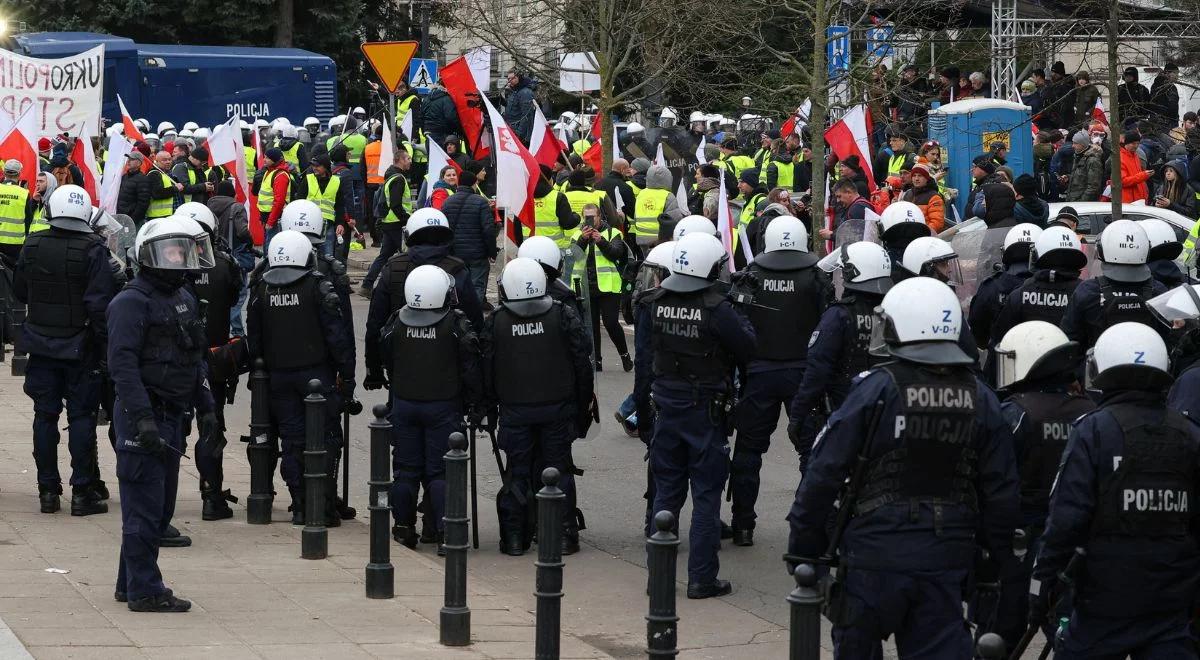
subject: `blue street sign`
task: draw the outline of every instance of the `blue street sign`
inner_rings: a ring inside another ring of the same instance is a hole
[[[850,31],[848,26],[833,25],[827,27],[827,50],[828,78],[837,79],[848,73],[850,66]]]
[[[878,61],[894,56],[894,50],[892,40],[894,27],[890,25],[882,25],[880,26],[871,28],[866,31],[867,45],[867,52],[868,58],[872,61]]]
[[[408,79],[410,88],[421,94],[426,94],[431,90],[438,79],[438,62],[434,59],[425,59],[413,58],[409,65],[409,74]]]

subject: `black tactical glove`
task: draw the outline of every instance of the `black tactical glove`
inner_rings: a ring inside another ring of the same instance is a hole
[[[472,405],[468,408],[467,415],[467,419],[470,427],[475,429],[482,428],[485,416],[485,411],[479,406]]]
[[[356,385],[354,379],[342,379],[340,376],[338,380],[337,392],[345,403],[346,402],[354,399],[354,393]]]
[[[218,423],[215,412],[205,412],[200,415],[197,420],[197,425],[199,437],[202,441],[208,441],[212,439],[218,427]]]
[[[139,447],[156,455],[160,456],[166,452],[166,445],[160,436],[156,422],[152,417],[147,417],[138,421],[136,425],[136,442]]]
[[[363,382],[363,387],[368,391],[386,388],[389,384],[387,379],[383,370],[378,368],[368,369],[367,375]]]
[[[735,272],[731,276],[731,280],[732,284],[746,291],[752,292],[757,291],[760,287],[760,279],[751,271],[745,270]]]

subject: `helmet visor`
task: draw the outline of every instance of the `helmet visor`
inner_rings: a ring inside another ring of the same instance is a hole
[[[164,270],[194,270],[213,266],[211,262],[206,266],[202,266],[197,245],[197,240],[189,236],[166,236],[142,245],[139,257],[139,263],[143,266]],[[208,245],[208,253],[211,258],[211,245]]]
[[[664,266],[647,262],[646,261],[638,271],[637,278],[635,282],[635,292],[641,292],[650,290],[659,286],[664,278],[669,274],[668,269]]]
[[[921,275],[932,277],[941,281],[952,287],[961,286],[964,281],[960,264],[957,254],[949,257],[933,261],[928,262],[923,266]]]
[[[1018,380],[1017,369],[1017,358],[1016,351],[1005,351],[995,347],[994,352],[996,371],[996,378],[997,388],[1003,388],[1007,387]]]
[[[1176,321],[1185,321],[1197,318],[1197,314],[1193,312],[1185,305],[1181,308],[1171,304],[1173,302],[1180,303],[1176,298],[1182,289],[1189,297],[1190,301],[1196,310],[1200,310],[1200,297],[1193,286],[1185,285],[1170,290],[1147,301],[1148,306],[1154,314],[1164,321],[1169,326],[1174,325]]]
[[[204,235],[193,237],[196,245],[197,261],[199,269],[209,269],[215,267],[215,252],[209,236],[206,232]]]
[[[1095,357],[1095,348],[1089,348],[1087,352],[1085,375],[1085,389],[1094,391],[1093,384],[1099,374],[1099,371]]]
[[[887,340],[887,334],[885,328],[891,322],[889,316],[884,312],[882,307],[876,307],[874,314],[868,351],[870,355],[878,357],[886,357],[890,356]]]

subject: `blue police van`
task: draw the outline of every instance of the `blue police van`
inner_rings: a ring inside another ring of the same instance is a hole
[[[8,46],[13,51],[30,57],[55,58],[71,56],[102,44],[105,48],[103,117],[111,122],[119,122],[118,92],[131,116],[148,118],[153,127],[165,120],[180,126],[188,120],[209,127],[223,123],[236,113],[246,120],[286,117],[297,126],[308,116],[315,116],[323,122],[338,113],[336,65],[330,58],[308,51],[289,48],[235,47],[139,44],[128,38],[105,34],[81,32],[40,32],[13,35]]]

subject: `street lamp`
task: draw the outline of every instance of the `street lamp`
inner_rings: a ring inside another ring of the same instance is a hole
[[[741,104],[743,108],[749,109],[751,102],[751,96],[742,96],[741,99]]]

